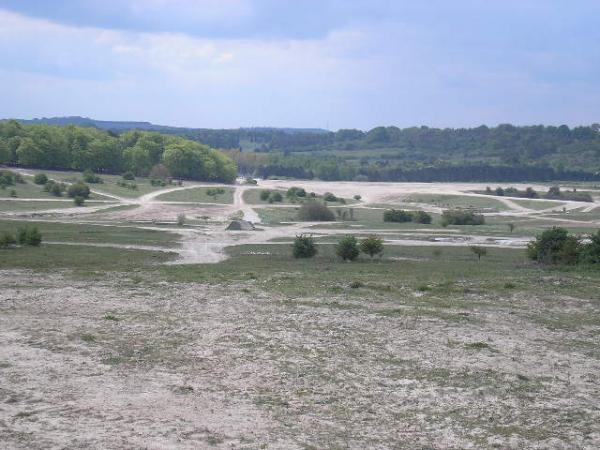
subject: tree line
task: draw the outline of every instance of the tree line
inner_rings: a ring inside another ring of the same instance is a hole
[[[172,177],[199,180],[230,182],[234,181],[237,175],[237,168],[234,162],[220,151],[211,148],[206,145],[176,136],[169,136],[157,132],[129,131],[119,134],[90,127],[35,125],[23,125],[15,121],[0,122],[0,164],[17,165],[27,167],[64,170],[90,170],[101,173],[114,173],[131,172],[136,175],[147,176],[155,166],[163,165]]]

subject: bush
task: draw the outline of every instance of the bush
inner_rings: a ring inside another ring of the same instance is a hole
[[[441,224],[445,227],[449,225],[481,225],[485,223],[484,215],[474,213],[473,211],[458,209],[456,210],[447,210],[443,212]]]
[[[129,171],[127,171],[122,174],[122,177],[124,180],[131,181],[135,180],[135,176],[133,172]]]
[[[182,226],[184,225],[186,220],[186,215],[183,213],[179,213],[177,217],[177,224],[178,226]]]
[[[134,183],[130,183],[121,181],[117,181],[117,186],[118,186],[133,190],[137,190],[137,185]]]
[[[20,245],[39,246],[42,241],[42,237],[37,227],[33,226],[31,227],[27,227],[18,229],[17,234],[17,240]]]
[[[596,264],[600,264],[600,230],[593,234],[590,238],[590,242],[584,245],[582,249],[581,260],[586,263]]]
[[[283,201],[283,197],[281,193],[279,192],[273,192],[270,194],[269,201],[270,203],[277,202],[281,202]]]
[[[429,214],[424,211],[416,211],[412,213],[412,221],[416,223],[425,224],[429,224],[432,222],[432,218],[430,214]]]
[[[271,191],[267,190],[262,190],[259,195],[260,200],[263,201],[268,201],[269,197],[270,197]]]
[[[363,253],[368,254],[372,259],[375,255],[379,255],[381,257],[384,248],[382,239],[375,235],[371,235],[363,239],[360,243],[360,249]]]
[[[310,258],[314,257],[317,253],[317,249],[314,240],[312,236],[300,235],[295,238],[293,245],[293,256],[296,258]]]
[[[87,183],[94,184],[103,183],[103,180],[92,171],[88,169],[83,172],[83,180]]]
[[[17,197],[17,193],[16,190],[12,189],[9,194],[11,196],[9,197],[15,198]]]
[[[225,193],[225,189],[223,188],[210,188],[208,189],[207,189],[206,193],[208,196],[215,197],[221,195]]]
[[[11,233],[7,232],[3,232],[0,236],[0,248],[5,249],[15,244],[16,243],[16,239],[15,238]]]
[[[403,210],[390,209],[384,211],[383,216],[383,222],[396,222],[398,223],[411,222],[413,218],[412,214],[410,212]]]
[[[298,212],[298,216],[299,220],[304,221],[335,221],[335,217],[333,212],[325,205],[315,201],[309,201],[304,203],[303,203]]]
[[[323,200],[324,200],[328,202],[337,202],[338,200],[338,198],[333,194],[329,192],[326,192],[323,196]]]
[[[85,183],[81,182],[77,182],[69,186],[67,190],[68,196],[72,198],[79,197],[86,199],[90,196],[90,188]]]
[[[249,185],[257,185],[258,183],[259,182],[255,179],[250,177],[246,177],[244,181],[244,184]]]
[[[287,190],[286,195],[289,198],[302,197],[306,197],[307,194],[304,188],[298,187],[292,187]]]
[[[39,185],[43,185],[47,183],[48,181],[48,177],[43,173],[37,173],[34,177],[34,183]]]
[[[352,261],[358,257],[359,253],[359,249],[357,239],[353,236],[349,235],[342,238],[338,243],[336,247],[336,254],[340,257],[345,261],[347,260]]]
[[[53,195],[58,197],[62,196],[63,189],[62,189],[60,184],[56,183],[54,183],[49,192]]]
[[[487,254],[487,249],[483,247],[477,246],[470,246],[469,248],[473,254],[474,253],[478,258],[478,260],[480,260],[482,256],[488,255]]]
[[[573,236],[569,235],[566,229],[559,227],[555,227],[546,230],[536,237],[536,240],[528,244],[527,253],[529,258],[544,264],[574,264],[578,262],[580,253],[584,250],[578,240]]]
[[[75,196],[73,199],[75,205],[79,207],[84,206],[85,200],[85,198],[81,196]]]
[[[353,196],[354,200],[358,200],[357,201],[361,200],[362,196],[361,198],[361,195],[357,195],[359,194]]]

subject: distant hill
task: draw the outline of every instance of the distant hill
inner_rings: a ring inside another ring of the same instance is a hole
[[[209,130],[204,128],[177,127],[153,124],[149,122],[139,121],[108,121],[98,120],[86,117],[76,116],[70,116],[68,117],[58,117],[27,119],[15,119],[19,122],[25,124],[41,124],[63,126],[70,125],[94,127],[106,130],[119,131],[136,129],[140,130],[149,131],[171,132],[175,134],[181,132],[199,130]],[[302,133],[319,134],[324,134],[329,132],[328,130],[316,128],[297,128],[257,127],[238,128],[239,130],[250,132],[264,133],[277,131],[292,134]]]

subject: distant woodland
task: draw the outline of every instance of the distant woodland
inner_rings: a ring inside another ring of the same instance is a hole
[[[221,152],[203,144],[180,137],[145,131],[125,131],[119,134],[95,128],[70,125],[62,126],[38,125],[23,125],[15,121],[0,122],[0,163],[35,168],[58,169],[90,170],[101,173],[120,173],[129,171],[137,175],[148,175],[155,166],[164,166],[172,177],[200,180],[228,182],[234,181],[237,175],[237,168],[234,161]]]
[[[114,142],[116,158],[94,162],[94,168],[112,171],[126,169],[141,173],[161,158],[179,173],[189,174],[182,165],[175,169],[171,152],[165,152],[168,146],[178,145],[192,148],[191,140],[203,146],[195,148],[204,155],[214,155],[215,165],[227,169],[205,170],[199,178],[205,178],[208,172],[218,173],[218,179],[226,179],[221,172],[231,171],[233,166],[220,161],[222,153],[212,153],[208,147],[220,149],[237,164],[240,174],[264,177],[287,177],[329,180],[388,181],[533,181],[556,180],[600,180],[600,124],[570,128],[566,126],[533,126],[519,127],[511,125],[458,129],[377,127],[367,131],[344,129],[334,132],[318,129],[247,128],[222,130],[167,127],[143,122],[104,122],[81,118],[57,118],[36,120],[37,125],[20,125],[25,137],[14,131],[19,124],[11,121],[0,125],[0,155],[27,166],[33,161],[19,156],[20,139],[27,137],[51,154],[50,147],[58,156],[42,161],[35,158],[37,164],[51,164],[56,167],[56,159],[73,168],[81,168],[92,163],[88,160],[80,161],[79,147],[73,147],[73,134],[85,134],[83,128],[88,130],[94,148],[102,142]],[[65,138],[49,146],[35,138],[40,134],[53,134],[52,129],[64,131],[55,133]],[[77,123],[85,127],[63,126],[67,123]],[[128,127],[154,131],[131,131]],[[47,127],[46,122],[63,127]]]

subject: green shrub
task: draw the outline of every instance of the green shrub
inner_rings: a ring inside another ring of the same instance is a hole
[[[339,201],[338,197],[337,197],[333,194],[329,192],[326,192],[323,196],[323,200],[329,202],[335,202]]]
[[[73,199],[75,205],[79,207],[84,206],[85,200],[85,198],[81,196],[75,196]]]
[[[3,232],[0,236],[0,248],[5,249],[15,244],[16,243],[16,239],[15,238],[11,233],[7,232]]]
[[[359,250],[357,238],[353,236],[349,235],[342,238],[338,243],[336,247],[336,254],[340,257],[345,261],[347,260],[352,261],[356,259],[359,255]]]
[[[33,226],[31,227],[19,228],[17,232],[17,240],[20,245],[39,246],[42,241],[42,236],[37,227]]]
[[[122,174],[122,177],[124,180],[131,181],[135,180],[135,176],[133,172],[131,171],[127,171]]]
[[[296,258],[312,258],[317,254],[317,250],[316,245],[312,236],[302,235],[297,235],[294,241],[293,246],[293,256]]]
[[[103,183],[103,181],[98,175],[94,174],[94,172],[88,169],[83,172],[83,179],[86,183],[95,184]]]
[[[578,262],[580,253],[584,250],[579,242],[577,238],[568,234],[566,229],[559,227],[555,227],[546,230],[536,237],[535,241],[529,243],[527,250],[529,258],[544,264],[574,264]]]
[[[270,190],[262,190],[259,195],[260,200],[263,201],[268,201],[270,196],[271,192]]]
[[[473,211],[460,209],[454,210],[447,210],[443,212],[442,217],[441,224],[445,227],[449,225],[481,225],[485,223],[484,215],[474,213]]]
[[[360,242],[360,249],[363,253],[368,254],[372,259],[376,255],[382,256],[381,255],[383,252],[384,247],[383,246],[383,240],[375,235],[368,236]]]
[[[473,254],[474,253],[478,258],[478,260],[480,260],[482,256],[488,255],[487,254],[487,249],[483,247],[477,246],[470,246],[469,248]]]
[[[298,212],[298,219],[302,221],[335,221],[335,217],[333,212],[325,205],[321,203],[314,201],[308,201],[303,203]]]
[[[298,197],[306,197],[307,194],[304,188],[298,187],[291,187],[287,190],[286,195],[287,197],[292,199]]]
[[[596,264],[600,264],[600,230],[593,234],[590,238],[590,242],[584,245],[582,249],[582,253],[581,258],[583,262],[587,263]]]
[[[277,202],[281,202],[283,201],[283,197],[281,193],[276,191],[270,194],[269,201],[270,203]]]
[[[207,195],[212,197],[216,197],[225,193],[225,190],[226,189],[218,187],[220,188],[211,188],[207,189],[206,193]]]
[[[357,195],[359,194],[353,196],[354,200],[358,200],[357,201],[361,200],[362,196],[361,198],[361,195]]]
[[[48,177],[43,173],[36,173],[34,177],[34,183],[39,185],[43,185],[47,183],[48,179]]]
[[[432,221],[432,216],[424,211],[416,211],[412,213],[412,221],[416,223],[425,224],[430,224]]]
[[[84,182],[78,182],[73,184],[68,187],[67,192],[68,196],[72,198],[79,197],[86,199],[90,196],[90,188]]]
[[[411,222],[414,216],[409,212],[404,210],[390,209],[384,211],[383,216],[383,222],[394,222],[398,223]]]
[[[250,177],[246,177],[244,181],[244,184],[249,185],[257,185],[258,183],[259,182],[255,179]]]
[[[9,197],[15,198],[17,197],[17,193],[16,190],[12,189],[9,194],[11,196]]]

